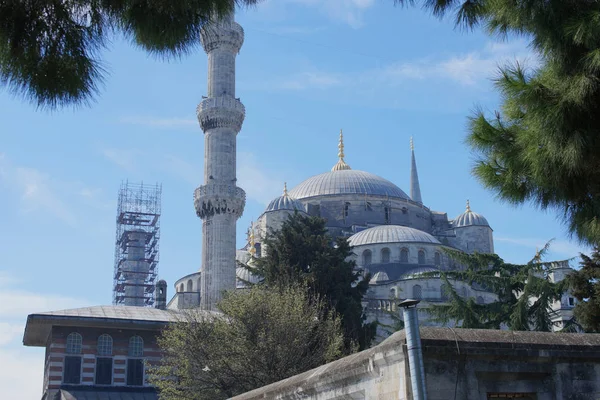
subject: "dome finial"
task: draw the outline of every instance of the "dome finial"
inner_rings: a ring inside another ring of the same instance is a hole
[[[410,150],[413,151],[414,151],[414,145],[413,138],[411,135],[410,140]]]
[[[466,205],[466,212],[471,212],[470,202],[467,198]]]
[[[288,196],[287,182],[284,182],[283,195],[284,196]]]
[[[344,160],[345,155],[344,154],[343,132],[343,131],[344,130],[340,129],[339,141],[338,146],[338,157],[339,159],[335,166],[332,169],[332,171],[348,170],[352,169],[350,167]]]
[[[254,256],[256,252],[255,244],[254,227],[253,220],[251,223],[249,238],[249,243],[250,247],[249,252],[251,255],[252,256]]]

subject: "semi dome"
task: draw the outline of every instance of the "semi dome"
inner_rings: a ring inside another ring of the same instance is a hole
[[[439,272],[439,270],[433,267],[423,266],[422,266],[410,270],[400,276],[400,279],[413,279],[421,277],[422,275],[426,273]]]
[[[252,273],[249,268],[240,266],[236,268],[236,288],[244,288],[248,286],[248,284],[256,284],[260,282],[260,277]]]
[[[433,236],[425,232],[413,228],[396,225],[381,225],[364,230],[353,235],[348,239],[351,246],[356,246],[383,243],[428,243],[441,245],[441,243]]]
[[[408,200],[409,196],[397,186],[391,182],[376,175],[364,171],[345,169],[347,170],[336,170],[311,177],[301,183],[291,190],[289,194],[292,198],[299,199],[304,199],[318,196],[329,195],[341,195],[348,194],[381,196],[392,198],[398,198]]]
[[[487,219],[483,216],[477,213],[476,213],[471,210],[469,200],[467,201],[466,211],[461,214],[454,219],[453,224],[454,227],[477,226],[489,226]]]
[[[289,195],[287,190],[287,186],[288,185],[284,184],[284,190],[282,195],[276,198],[270,202],[265,211],[266,212],[272,211],[287,210],[295,211],[296,210],[300,211],[304,211],[304,207],[301,202],[294,198]]]
[[[389,281],[389,278],[386,272],[382,271],[378,271],[380,272],[375,273],[368,283],[372,284],[376,284],[384,282]]]

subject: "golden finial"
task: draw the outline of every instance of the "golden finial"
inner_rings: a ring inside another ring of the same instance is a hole
[[[410,140],[410,147],[411,151],[414,151],[414,145],[413,138],[411,135]]]
[[[338,147],[338,157],[339,159],[335,166],[332,169],[332,171],[346,170],[350,170],[351,169],[349,165],[344,161],[344,157],[345,157],[344,153],[343,132],[341,128],[340,130],[339,140]]]
[[[254,256],[256,252],[255,244],[254,227],[253,222],[251,222],[250,232],[249,239],[249,243],[250,247],[249,252],[251,255],[252,256]]]
[[[283,195],[284,196],[288,196],[287,183],[288,182],[284,182]]]
[[[471,212],[470,203],[470,202],[467,198],[466,205],[466,212]]]

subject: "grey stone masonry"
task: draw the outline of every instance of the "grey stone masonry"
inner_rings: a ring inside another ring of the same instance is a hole
[[[236,185],[236,137],[241,128],[245,114],[244,106],[235,96],[235,58],[243,43],[244,37],[243,29],[234,21],[233,14],[204,27],[201,36],[202,44],[208,56],[208,97],[204,98],[197,108],[197,116],[205,137],[204,182],[194,193],[194,203],[197,215],[203,220],[202,235],[202,255],[200,299],[201,309],[212,310],[220,299],[223,291],[235,289],[236,220],[242,215],[245,203],[245,192]]]

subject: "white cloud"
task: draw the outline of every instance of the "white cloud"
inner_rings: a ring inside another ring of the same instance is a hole
[[[290,0],[290,3],[294,3],[317,8],[322,13],[326,15],[331,19],[335,21],[340,21],[347,24],[353,28],[361,28],[364,24],[363,18],[365,11],[373,6],[375,2],[374,0]]]
[[[248,198],[263,204],[267,204],[282,191],[283,185],[283,180],[276,178],[272,172],[266,171],[253,153],[238,153],[237,170],[238,186],[244,189]]]
[[[24,330],[24,323],[16,323],[6,322],[0,321],[0,347],[12,342],[17,338],[22,337]]]
[[[156,128],[171,129],[194,128],[198,128],[198,121],[194,119],[180,118],[159,118],[143,116],[128,116],[122,117],[118,120],[119,123],[144,126]]]
[[[19,205],[22,212],[27,213],[39,212],[48,213],[62,220],[70,225],[76,225],[76,219],[70,208],[59,196],[55,191],[58,186],[62,187],[62,184],[53,179],[47,174],[40,171],[34,168],[14,165],[8,161],[7,157],[3,153],[0,157],[0,179],[10,187],[18,192],[20,196],[20,200]]]
[[[27,349],[23,348],[15,349],[0,348],[0,383],[0,387],[2,387],[2,398],[8,399],[32,400],[41,398],[42,393],[44,358],[44,354],[42,349]]]
[[[587,253],[590,249],[572,242],[565,240],[553,240],[550,245],[549,250],[550,253],[555,254],[567,258],[577,257],[581,253]],[[549,240],[536,238],[519,238],[511,237],[495,236],[494,239],[496,241],[530,248],[532,256],[534,255],[536,250],[544,247]]]

